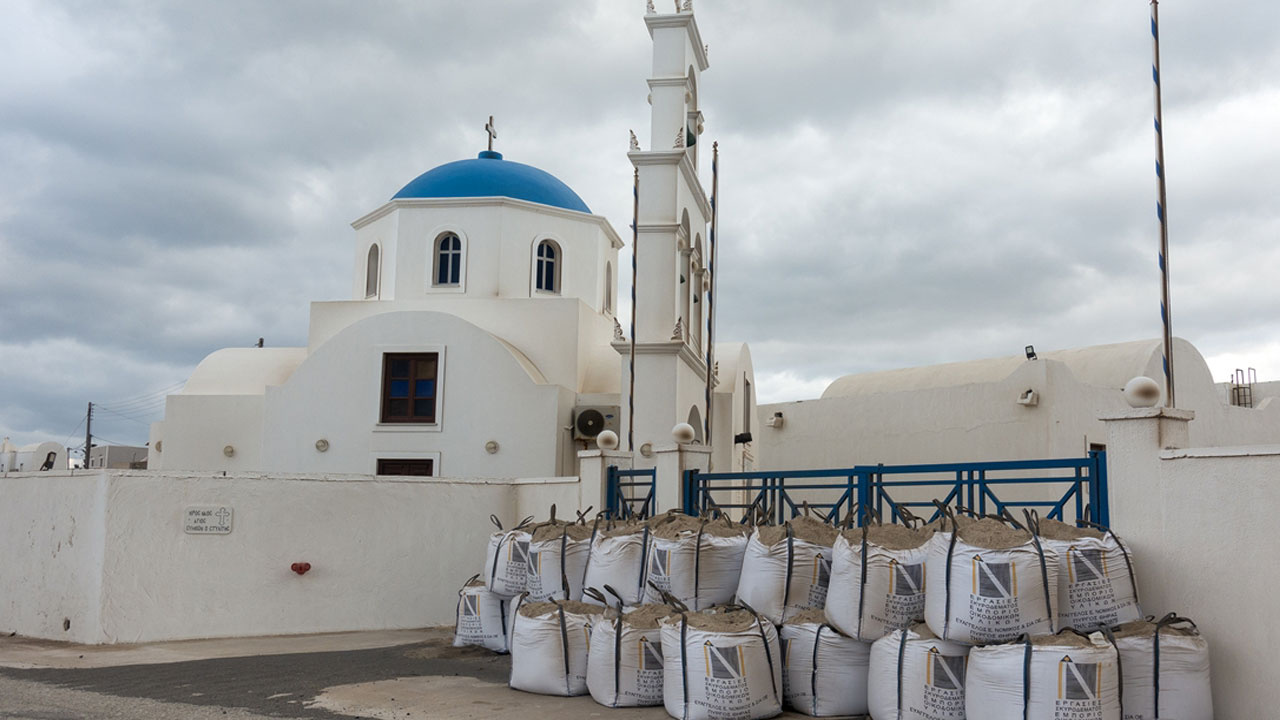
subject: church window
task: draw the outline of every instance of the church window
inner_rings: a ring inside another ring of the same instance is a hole
[[[376,474],[386,476],[432,476],[434,472],[434,460],[429,458],[423,459],[388,459],[378,458],[377,463]]]
[[[446,233],[438,239],[436,245],[434,282],[435,286],[456,286],[461,284],[462,262],[462,242],[456,234]]]
[[[375,244],[370,247],[367,258],[366,277],[366,298],[372,298],[377,296],[379,288],[379,265],[380,261],[378,244]]]
[[[560,256],[559,246],[551,240],[543,240],[538,244],[536,262],[535,284],[536,290],[551,293],[560,293],[560,270],[563,260]]]
[[[422,423],[427,424],[436,423],[438,359],[438,353],[384,353],[381,419],[382,423]]]

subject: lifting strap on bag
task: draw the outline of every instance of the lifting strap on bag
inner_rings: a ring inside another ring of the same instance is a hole
[[[687,615],[681,612],[681,625],[680,648],[682,691],[682,719],[687,720],[688,716],[690,701],[688,690],[687,651],[687,630],[688,626]]]
[[[788,522],[785,526],[786,530],[787,554],[787,566],[786,570],[781,619],[785,622],[789,600],[793,575],[794,555],[794,537],[792,525]]]
[[[943,627],[942,639],[949,640],[949,627],[951,618],[952,594],[952,573],[953,557],[958,537],[958,530],[953,530],[947,553],[947,560],[945,568],[945,611]]]
[[[693,599],[694,603],[693,610],[697,611],[702,609],[699,605],[700,581],[700,562],[702,538],[708,521],[704,518],[701,523],[696,537],[695,556],[695,563],[694,592]]]
[[[615,632],[614,653],[614,698],[611,707],[618,707],[621,698],[620,687],[621,658],[622,654],[621,651],[623,631],[623,616],[620,607],[614,627]]]
[[[1053,596],[1050,592],[1046,561],[1040,539],[1040,530],[1039,521],[1033,511],[1028,515],[1029,529],[1032,534],[1032,539],[1037,552],[1042,573],[1042,589],[1045,597],[1046,617],[1050,625],[1051,632],[1058,629],[1053,610]]]
[[[1128,576],[1131,586],[1135,602],[1140,608],[1140,603],[1139,594],[1130,554],[1124,544],[1111,528],[1097,523],[1082,519],[1078,519],[1076,524],[1082,524],[1099,530],[1110,535],[1120,549],[1123,558],[1125,562]]]
[[[592,552],[597,535],[598,527],[601,515],[598,513],[595,518],[592,525],[592,531],[588,541],[587,559],[584,563],[581,587],[586,587],[586,579],[589,569]]]
[[[868,571],[868,535],[869,527],[865,523],[862,528],[862,535],[860,549],[860,566],[861,564],[858,607],[857,637],[862,638],[862,627],[865,605],[865,599]]]
[[[775,677],[775,668],[770,647],[764,629],[762,617],[752,609],[751,611],[756,617],[760,636],[763,644],[766,658],[770,673],[770,678],[773,694],[775,701],[781,705],[781,699],[778,694],[777,681]]]
[[[525,598],[528,594],[527,592],[523,592],[517,596],[515,608],[513,612],[512,625],[512,637],[514,640],[515,634],[515,626],[518,621],[519,614],[519,610]],[[511,674],[509,674],[508,687],[511,687],[511,677],[514,673],[515,663],[513,658]],[[509,646],[508,651],[512,650]]]
[[[564,596],[563,600],[572,600],[569,582],[567,576],[566,568],[567,540],[567,524],[562,531],[562,536],[560,546],[560,575],[562,591]]]
[[[1125,717],[1124,712],[1124,685],[1123,676],[1122,659],[1114,633],[1110,627],[1104,623],[1099,625],[1099,630],[1112,646],[1116,653],[1117,674],[1118,699],[1121,719]]]
[[[564,663],[564,672],[566,691],[566,695],[572,695],[570,672],[570,666],[569,643],[567,627],[564,608],[559,602],[556,602],[557,607],[561,633],[563,657]]]
[[[642,538],[642,544],[640,556],[640,564],[637,587],[637,601],[642,603],[644,598],[645,588],[647,580],[649,562],[650,528],[647,523],[643,529]]]
[[[905,653],[907,646],[910,629],[904,628],[898,632],[901,632],[901,639],[899,645],[897,663],[897,720],[902,720],[903,716],[903,705],[904,683],[903,676],[904,668]]]
[[[822,623],[818,628],[814,637],[814,644],[812,653],[811,676],[811,689],[812,711],[813,716],[818,716],[818,701],[817,682],[819,649],[822,631],[825,628],[831,628],[830,624]]]
[[[1160,620],[1156,622],[1156,626],[1153,638],[1153,717],[1158,718],[1160,713],[1159,707],[1160,695],[1160,633],[1163,628],[1178,624],[1189,623],[1193,629],[1197,629],[1195,623],[1189,619],[1178,616],[1175,612],[1170,612]]]
[[[1024,634],[1016,642],[1025,642],[1023,669],[1023,720],[1029,720],[1030,705],[1031,697],[1031,672],[1033,648],[1030,635]]]

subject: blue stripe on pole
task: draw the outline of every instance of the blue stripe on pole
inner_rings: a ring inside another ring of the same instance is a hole
[[[1158,119],[1157,118],[1154,122],[1155,132],[1160,133],[1161,131],[1161,127],[1160,123]]]
[[[1165,305],[1161,302],[1161,315],[1162,323],[1166,325],[1168,321],[1167,312]]]
[[[1157,161],[1155,167],[1157,176],[1163,178],[1162,167],[1159,161]]]
[[[1159,268],[1163,273],[1165,270],[1165,259],[1162,253],[1158,255],[1158,262]]]
[[[1151,23],[1151,27],[1153,38],[1158,39],[1159,35],[1157,23],[1153,16]]]
[[[1152,74],[1154,83],[1158,86],[1160,83],[1159,72],[1153,65],[1152,70]]]
[[[1169,369],[1168,358],[1162,355],[1162,360],[1164,373],[1167,378],[1169,373]]]
[[[1159,202],[1157,204],[1157,216],[1161,223],[1163,223],[1164,219],[1163,209]]]

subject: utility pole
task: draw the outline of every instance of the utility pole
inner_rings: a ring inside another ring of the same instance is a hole
[[[87,410],[84,458],[84,468],[88,469],[90,464],[91,442],[92,436],[91,432],[93,413],[93,403],[89,401]]]

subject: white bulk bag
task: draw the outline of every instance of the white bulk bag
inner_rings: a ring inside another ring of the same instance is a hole
[[[496,517],[491,515],[491,520],[500,530],[490,536],[486,552],[484,577],[487,589],[494,593],[507,598],[513,597],[525,591],[528,566],[528,552],[531,535],[525,529],[532,518],[526,518],[513,530],[503,532],[501,524]]]
[[[1210,676],[1209,646],[1191,621],[1170,614],[1157,623],[1139,621],[1123,625],[1116,631],[1114,643],[1120,655],[1123,678],[1124,720],[1158,720],[1163,717],[1179,720],[1214,720]]]
[[[582,599],[583,582],[591,546],[590,529],[586,525],[544,525],[533,530],[528,548],[528,567],[526,586],[530,601],[542,601],[556,599],[577,601]],[[568,585],[568,596],[566,597],[564,586],[566,580]]]
[[[782,683],[780,645],[775,627],[761,616],[740,609],[708,622],[709,613],[684,614],[664,620],[661,631],[661,642],[664,654],[664,706],[669,715],[680,720],[757,720],[780,715]]]
[[[872,720],[965,720],[965,681],[969,647],[937,638],[924,624],[918,624],[909,629],[893,631],[874,643],[871,647],[868,692],[869,710]],[[976,716],[973,720],[986,720]]]
[[[927,549],[925,618],[931,630],[941,638],[971,644],[1006,642],[1025,634],[1051,634],[1059,628],[1056,612],[1058,577],[1058,556],[1052,548],[1043,547],[1035,536],[1020,530],[1014,530],[995,520],[983,519],[952,534],[948,542],[931,541]]]
[[[978,720],[1050,720],[1084,718],[1091,720],[1122,720],[1117,650],[1099,635],[1086,638],[1071,634],[1053,636],[1042,636],[1009,644],[975,647],[970,651],[965,691],[966,716]]]
[[[731,602],[737,590],[747,539],[745,534],[720,535],[705,531],[706,521],[697,524],[697,530],[682,530],[673,538],[666,538],[655,535],[651,539],[646,567],[645,603],[655,604],[664,601],[660,592],[667,592],[696,611]]]
[[[827,621],[847,634],[865,642],[874,642],[890,631],[907,627],[924,618],[927,562],[930,534],[899,526],[865,527],[861,531],[840,534],[833,549],[831,588],[825,607]]]
[[[507,603],[503,598],[487,590],[484,582],[479,575],[474,575],[459,592],[459,598],[456,610],[454,647],[479,646],[501,653],[508,652],[507,624]]]
[[[1132,558],[1128,550],[1114,533],[1076,528],[1053,520],[1045,520],[1037,522],[1042,544],[1058,553],[1059,573],[1058,612],[1060,626],[1092,630],[1100,625],[1113,626],[1142,619]]]
[[[825,542],[827,535],[834,541],[837,530],[813,519],[798,518],[782,527],[758,529],[752,533],[745,548],[736,598],[776,624],[783,624],[787,618],[809,609],[822,608],[826,601],[831,568],[832,547]],[[805,538],[822,538],[818,541],[795,537],[797,526]],[[780,532],[786,533],[773,542],[773,536]]]
[[[613,618],[605,617],[595,622],[587,669],[587,685],[591,695],[596,702],[607,707],[628,707],[655,706],[663,704],[663,684],[664,660],[661,643],[661,629],[651,609],[657,609],[663,617],[674,610],[666,606],[642,606],[629,615],[616,614]],[[649,616],[642,622],[637,622],[640,613]]]
[[[628,607],[644,602],[644,578],[647,552],[651,537],[649,527],[635,527],[635,532],[616,534],[609,530],[597,532],[590,546],[583,587],[603,589],[607,586],[613,588]],[[583,602],[598,602],[584,594]]]
[[[782,645],[784,698],[790,707],[804,714],[817,717],[855,715],[865,715],[868,710],[867,688],[870,658],[870,645],[843,634],[821,620],[807,618],[798,622],[794,621],[784,625],[779,632]]]
[[[549,695],[574,696],[587,694],[586,677],[591,630],[595,622],[602,617],[603,609],[596,606],[570,601],[536,603],[523,601],[523,597],[513,612],[511,632],[511,670],[509,686],[518,690]]]

